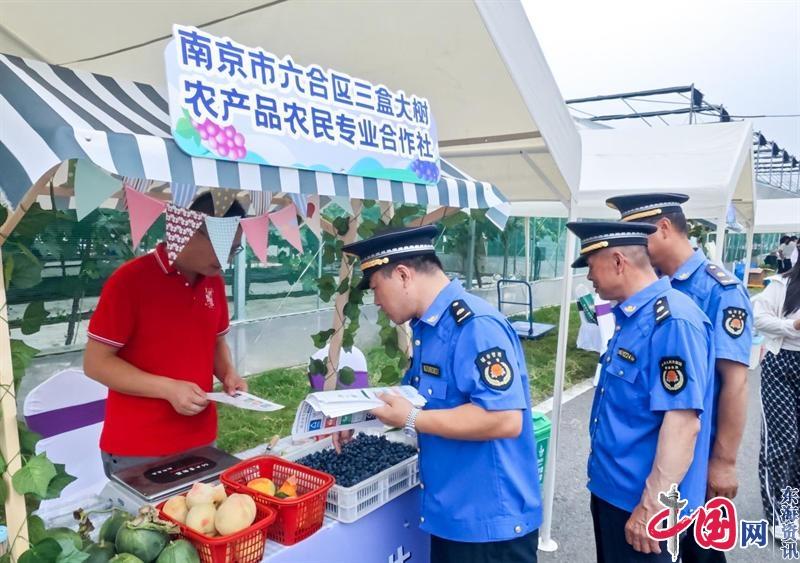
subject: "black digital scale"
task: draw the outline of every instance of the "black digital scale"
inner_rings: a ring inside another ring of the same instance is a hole
[[[208,446],[195,449],[160,460],[131,467],[112,473],[110,487],[106,487],[104,494],[113,496],[113,489],[120,489],[123,494],[119,500],[125,504],[138,502],[138,507],[146,503],[155,504],[188,488],[196,482],[209,482],[217,480],[221,473],[242,460],[213,447]]]

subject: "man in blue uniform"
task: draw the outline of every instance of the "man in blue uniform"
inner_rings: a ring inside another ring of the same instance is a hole
[[[374,290],[375,302],[396,325],[410,320],[413,332],[413,359],[402,383],[415,386],[428,401],[423,410],[414,408],[408,401],[393,395],[383,395],[386,405],[372,412],[386,424],[417,433],[420,448],[421,528],[431,534],[431,561],[438,563],[537,562],[538,529],[541,522],[541,507],[527,370],[519,339],[503,315],[485,301],[466,292],[460,282],[448,280],[434,251],[432,240],[439,231],[434,225],[386,232],[344,247],[344,251],[358,256],[363,277],[360,287]]]
[[[689,242],[687,220],[680,205],[689,199],[687,195],[670,193],[655,193],[613,197],[606,201],[609,206],[620,211],[623,222],[637,221],[650,223],[656,226],[656,231],[648,237],[648,249],[652,264],[661,272],[670,277],[672,287],[691,297],[712,321],[715,353],[714,404],[715,415],[712,421],[712,444],[708,473],[707,498],[722,496],[732,499],[736,496],[738,485],[736,459],[746,420],[747,400],[747,375],[752,337],[750,326],[752,316],[749,295],[741,282],[720,266],[711,263],[700,249],[694,250]],[[685,563],[725,561],[725,552],[703,549],[698,546],[691,528],[682,540],[682,556]]]
[[[709,320],[687,296],[671,288],[667,279],[658,279],[650,263],[645,246],[655,227],[641,223],[580,222],[566,224],[581,240],[580,256],[572,267],[589,267],[588,277],[602,298],[618,302],[613,311],[616,322],[615,332],[601,361],[604,367],[595,393],[590,422],[591,449],[588,464],[588,474],[598,562],[671,561],[664,546],[647,535],[647,522],[662,509],[657,497],[676,483],[689,511],[704,503],[710,427],[706,420],[713,400],[711,330]]]

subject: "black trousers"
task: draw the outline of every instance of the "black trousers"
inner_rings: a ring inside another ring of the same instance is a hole
[[[694,537],[694,524],[691,525],[683,535],[680,541],[680,554],[682,563],[723,563],[726,561],[725,552],[712,549],[705,549],[699,546]]]
[[[781,349],[777,355],[768,352],[762,361],[761,388],[762,415],[761,444],[759,460],[759,474],[764,515],[770,524],[777,523],[781,516],[779,507],[784,487],[800,487],[800,351],[792,351]]]
[[[538,529],[526,535],[509,540],[483,543],[460,542],[448,540],[435,536],[431,536],[430,563],[537,563],[538,535]]]
[[[661,554],[646,554],[635,551],[625,538],[625,526],[632,513],[617,508],[592,494],[590,503],[594,529],[597,559],[598,563],[649,563],[658,562],[671,563],[672,559],[666,548],[666,541],[660,542]]]

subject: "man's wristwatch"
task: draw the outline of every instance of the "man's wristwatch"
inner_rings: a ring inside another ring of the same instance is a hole
[[[404,426],[404,433],[411,437],[416,436],[417,432],[415,426],[417,417],[421,410],[421,409],[414,407],[409,412],[406,418]]]

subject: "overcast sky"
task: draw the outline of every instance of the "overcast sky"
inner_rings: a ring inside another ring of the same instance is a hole
[[[523,0],[534,30],[565,99],[690,84],[694,83],[712,104],[723,104],[731,115],[776,114],[800,114],[800,0],[718,1],[713,0],[654,2],[620,0],[594,1],[565,1]],[[754,128],[762,130],[766,137],[800,158],[800,118],[754,119]]]

